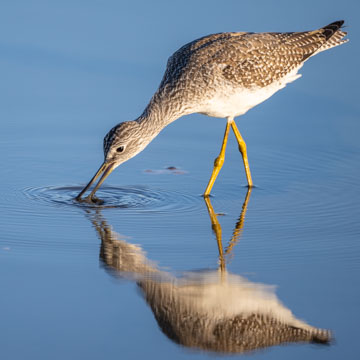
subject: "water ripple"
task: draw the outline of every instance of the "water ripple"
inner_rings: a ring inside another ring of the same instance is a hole
[[[85,208],[121,208],[129,210],[149,212],[182,211],[194,211],[203,205],[201,197],[171,191],[156,189],[151,189],[141,186],[129,186],[125,187],[109,186],[104,186],[97,192],[97,196],[101,199],[101,203],[78,202],[75,198],[82,188],[81,186],[48,186],[42,187],[28,188],[24,189],[24,194],[29,198],[33,200],[40,201],[52,204],[77,206]]]

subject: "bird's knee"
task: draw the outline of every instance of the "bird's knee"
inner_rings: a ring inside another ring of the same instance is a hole
[[[214,166],[217,167],[221,167],[223,164],[225,160],[225,157],[223,156],[218,156],[214,161]]]
[[[245,142],[240,142],[238,148],[240,153],[243,154],[243,155],[247,153],[247,147]]]

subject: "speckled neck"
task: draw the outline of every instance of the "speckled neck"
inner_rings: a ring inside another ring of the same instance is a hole
[[[150,101],[142,114],[135,120],[140,124],[142,128],[142,134],[146,134],[146,137],[149,138],[149,142],[154,138],[168,125],[183,115],[183,113],[180,109],[173,106],[175,104],[168,101],[163,101],[161,96],[157,92]]]

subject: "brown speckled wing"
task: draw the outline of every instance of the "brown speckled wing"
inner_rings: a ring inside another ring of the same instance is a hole
[[[292,71],[300,67],[302,63],[325,46],[328,40],[324,34],[324,30],[320,29],[312,32],[290,33],[280,33],[250,34],[242,35],[241,38],[232,45],[233,48],[241,49],[238,51],[231,50],[232,57],[224,57],[222,52],[218,58],[213,60],[223,65],[222,72],[223,77],[233,83],[246,88],[257,87],[263,87],[268,85],[283,78]],[[336,41],[334,42],[329,47],[337,45]],[[247,46],[243,46],[243,42],[246,42]]]
[[[170,57],[167,68],[161,86],[181,80],[185,82],[189,81],[206,80],[207,76],[212,79],[218,75],[217,81],[225,80],[230,82],[235,86],[248,88],[255,87],[264,87],[284,77],[293,70],[301,66],[304,61],[314,54],[318,52],[343,43],[342,38],[347,34],[339,30],[343,22],[339,21],[315,31],[287,33],[221,33],[204,37],[187,44],[181,48]]]

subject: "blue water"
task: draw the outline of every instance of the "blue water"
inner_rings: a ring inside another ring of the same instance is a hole
[[[103,160],[102,140],[107,131],[119,121],[134,119],[140,114],[160,81],[167,57],[184,43],[206,34],[222,31],[295,31],[316,28],[341,18],[347,21],[350,43],[311,58],[301,70],[303,77],[236,121],[247,144],[253,179],[256,186],[248,199],[245,214],[243,206],[247,192],[245,175],[234,137],[230,137],[225,163],[212,192],[211,202],[222,230],[223,251],[233,243],[225,259],[227,272],[258,286],[275,285],[276,298],[298,318],[313,326],[332,331],[333,340],[329,346],[304,343],[269,347],[246,354],[252,358],[283,359],[322,359],[355,358],[357,353],[357,329],[359,314],[360,236],[360,166],[358,80],[359,30],[356,25],[360,6],[354,1],[304,1],[290,6],[284,1],[278,1],[276,6],[264,1],[255,6],[251,1],[227,1],[226,6],[214,1],[183,2],[178,4],[162,1],[154,3],[142,1],[125,4],[114,2],[75,2],[14,1],[0,4],[0,125],[1,172],[0,189],[0,353],[2,359],[143,358],[214,358],[214,351],[181,345],[162,331],[147,296],[139,270],[124,276],[122,266],[103,256],[104,229],[110,229],[124,244],[136,244],[152,267],[177,280],[192,271],[202,274],[219,268],[219,251],[207,205],[201,196],[210,177],[212,165],[219,149],[226,121],[195,114],[178,120],[165,129],[142,153],[113,172],[97,195],[105,200],[104,206],[90,206],[76,203],[73,198],[94,174]],[[233,232],[243,214],[240,232],[234,239]],[[228,356],[222,351],[215,356]]]

